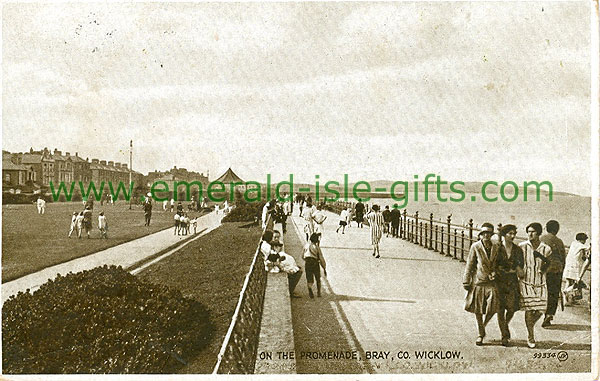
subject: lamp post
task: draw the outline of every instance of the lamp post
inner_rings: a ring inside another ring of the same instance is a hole
[[[132,178],[132,170],[133,172],[132,165],[132,140],[130,140],[130,144],[129,161],[129,182],[131,188]],[[131,206],[132,201],[133,193],[134,192],[132,188],[129,203],[129,207],[130,211],[132,208],[132,204]]]

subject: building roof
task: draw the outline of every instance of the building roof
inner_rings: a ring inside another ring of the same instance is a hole
[[[17,170],[26,171],[30,168],[28,166],[20,164],[16,164],[9,160],[7,160],[3,158],[2,163],[2,169],[5,170]]]
[[[233,172],[231,168],[229,168],[224,174],[214,181],[217,181],[225,184],[226,183],[234,183],[232,182],[246,183],[242,179]]]
[[[21,159],[21,163],[24,164],[37,164],[41,163],[42,159],[42,155],[40,154],[23,154]]]

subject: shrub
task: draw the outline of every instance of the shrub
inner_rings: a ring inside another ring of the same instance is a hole
[[[22,292],[6,301],[2,311],[2,333],[3,373],[171,373],[208,344],[213,329],[204,306],[198,302],[183,297],[179,291],[173,291],[164,286],[143,282],[119,267],[105,265],[91,270],[57,277],[54,281],[50,280],[32,294]]]
[[[222,219],[222,222],[243,222],[254,221],[261,218],[262,210],[265,204],[265,201],[259,202],[240,202],[238,201],[234,209]]]

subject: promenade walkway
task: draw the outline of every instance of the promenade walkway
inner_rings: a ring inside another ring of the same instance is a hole
[[[57,274],[65,275],[70,272],[77,272],[104,265],[116,265],[126,268],[162,251],[178,242],[190,237],[174,235],[172,227],[95,253],[60,264],[49,267],[6,283],[2,283],[1,296],[3,304],[10,296],[29,289],[33,291],[50,279],[54,279]],[[199,218],[197,231],[207,230],[203,234],[219,226],[223,215],[212,212]]]
[[[462,287],[464,264],[400,239],[383,237],[381,245],[381,259],[375,259],[371,254],[369,228],[358,229],[355,224],[343,234],[335,234],[339,216],[328,212],[321,246],[327,262],[328,278],[324,279],[323,297],[312,299],[308,297],[304,275],[296,290],[303,298],[292,300],[292,311],[296,360],[298,373],[411,373],[498,372],[590,372],[591,333],[589,309],[570,307],[558,312],[551,329],[542,329],[539,321],[535,329],[538,348],[533,350],[526,347],[526,331],[523,312],[517,312],[511,324],[512,346],[505,349],[500,343],[500,333],[495,316],[488,326],[484,347],[475,347],[476,331],[475,316],[463,310],[465,293]],[[303,230],[304,222],[298,216],[296,207],[294,216],[288,220],[288,232],[284,237],[286,250],[303,268],[302,247],[305,241]],[[338,352],[356,351],[356,359],[310,359],[319,356],[316,352]],[[368,359],[366,352],[373,352],[378,357]],[[559,361],[556,356],[560,353],[563,361]],[[555,357],[541,358],[544,354]]]

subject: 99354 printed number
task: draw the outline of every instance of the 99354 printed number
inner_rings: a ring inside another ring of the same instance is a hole
[[[557,359],[560,361],[565,361],[568,357],[568,356],[567,352],[563,351],[558,351],[560,352],[537,352],[533,354],[533,358],[536,359]]]

